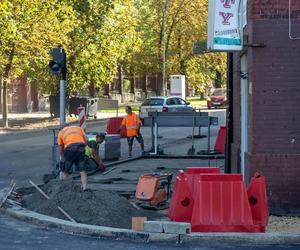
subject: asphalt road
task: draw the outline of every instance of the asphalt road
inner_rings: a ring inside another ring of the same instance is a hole
[[[39,131],[8,135],[0,135],[0,167],[1,171],[0,180],[0,188],[6,187],[12,179],[16,182],[18,187],[28,184],[29,179],[41,184],[43,175],[52,171],[51,164],[51,147],[53,140],[52,132],[48,130]],[[90,129],[97,129],[97,131],[105,131],[106,123],[101,122],[90,125]]]
[[[48,174],[52,172],[51,161],[51,146],[53,143],[53,139],[52,132],[46,129],[40,131],[21,133],[17,133],[9,135],[0,135],[0,167],[1,171],[0,180],[0,189],[8,186],[11,180],[13,180],[17,183],[17,187],[24,186],[28,186],[28,181],[30,179],[37,183],[42,183],[42,178],[44,174]],[[164,140],[169,144],[173,144],[177,140],[181,140],[192,133],[189,129],[175,128],[163,128],[159,129],[159,133],[164,136]],[[106,121],[99,121],[88,125],[88,131],[93,131],[104,132],[106,129]],[[219,124],[225,124],[225,110],[214,110],[210,112],[219,118]],[[143,128],[141,133],[150,139],[150,128]],[[122,147],[121,151],[125,154],[127,154],[127,147],[126,140],[122,140]],[[216,127],[212,127],[211,132],[212,136],[216,136],[218,128]],[[150,148],[151,140],[145,139],[146,147]],[[182,150],[184,154],[190,146],[190,142]],[[135,146],[134,149],[140,154],[139,147]],[[205,134],[206,128],[202,129]],[[178,150],[179,145],[177,147]]]
[[[138,243],[133,242],[119,241],[90,238],[64,234],[58,232],[45,230],[0,214],[0,249],[28,249],[32,250],[39,249],[118,249],[122,250],[125,249],[246,249],[299,249],[299,246],[205,246],[200,244],[189,245],[184,243],[180,245],[176,244]],[[50,131],[42,130],[42,131],[18,134],[0,136],[0,167],[1,171],[0,180],[0,188],[6,187],[13,178],[16,181],[18,186],[28,186],[28,180],[31,179],[37,183],[41,183],[43,174],[51,172],[51,147],[53,139]],[[179,138],[183,136],[181,132],[176,132],[176,128],[165,128],[159,131],[165,136],[169,135],[175,138]],[[104,131],[106,126],[105,122],[99,122],[89,126],[90,131]],[[216,112],[220,119],[220,123],[224,124],[225,119],[224,112]],[[217,127],[211,132],[215,135],[217,132]]]
[[[234,250],[232,249],[243,250],[249,250],[253,249],[264,250],[274,250],[285,249],[290,250],[295,249],[299,249],[300,246],[293,245],[289,246],[285,245],[254,246],[231,246],[225,245],[212,246],[214,245],[207,246],[199,244],[196,245],[168,243],[169,244],[147,243],[148,244],[124,241],[120,241],[83,237],[72,235],[63,234],[59,232],[45,230],[37,227],[5,216],[0,214],[0,249],[7,250],[50,250],[75,249],[104,250],[108,249],[119,250],[129,249],[130,250],[147,249],[151,250],[160,249],[168,250],[179,249],[197,249],[202,250],[217,249]]]

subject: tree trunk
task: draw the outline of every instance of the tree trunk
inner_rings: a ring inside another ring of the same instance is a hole
[[[15,44],[12,44],[12,47],[10,52],[8,55],[8,63],[5,68],[3,78],[3,96],[2,100],[3,100],[2,108],[2,112],[3,118],[2,117],[3,122],[2,126],[6,128],[8,127],[8,114],[7,95],[7,91],[8,79],[10,75],[10,72],[12,67],[12,63],[14,55],[15,48]]]
[[[215,88],[221,88],[222,76],[221,72],[217,71],[216,70],[215,84]]]
[[[3,100],[2,105],[2,114],[3,116],[2,121],[3,119],[2,126],[5,128],[9,127],[8,126],[8,113],[7,96],[7,79],[5,76],[3,79],[3,90],[2,95],[3,93],[2,100]]]
[[[89,96],[91,97],[95,97],[95,84],[93,80],[90,82],[88,89],[89,91]]]
[[[120,64],[118,70],[118,92],[121,96],[121,103],[125,102],[124,101],[123,92],[123,66],[124,65]]]

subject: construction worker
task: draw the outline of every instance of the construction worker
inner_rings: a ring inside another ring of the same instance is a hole
[[[63,124],[57,138],[59,149],[61,161],[60,167],[63,174],[63,179],[67,179],[72,170],[72,167],[74,163],[78,169],[80,173],[82,186],[83,191],[87,191],[87,177],[85,161],[85,149],[87,142],[87,138],[84,131],[81,127],[75,127],[77,126],[72,127],[67,124]]]
[[[105,139],[105,133],[100,133],[95,135],[95,140],[91,139],[88,141],[86,148],[85,146],[86,164],[87,164],[89,169],[92,170],[97,169],[97,168],[101,171],[105,171],[105,167],[99,155],[99,146]]]
[[[134,138],[139,142],[141,147],[142,152],[143,156],[145,154],[144,147],[144,141],[142,136],[140,132],[141,122],[140,117],[132,111],[132,110],[131,106],[126,106],[125,109],[127,116],[124,117],[122,121],[121,126],[118,131],[120,132],[122,127],[125,126],[126,126],[127,134],[127,138],[129,149],[129,157],[132,157],[132,149]]]

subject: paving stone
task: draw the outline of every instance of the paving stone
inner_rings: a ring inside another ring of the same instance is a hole
[[[163,231],[163,225],[161,221],[145,221],[144,224],[144,230],[145,232],[162,233]]]
[[[163,224],[163,228],[165,233],[174,234],[189,234],[191,231],[191,225],[190,223],[178,222],[172,222],[164,221]]]

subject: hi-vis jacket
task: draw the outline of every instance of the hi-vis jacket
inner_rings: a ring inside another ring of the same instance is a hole
[[[127,135],[128,137],[135,136],[137,135],[139,126],[141,123],[140,117],[136,114],[133,111],[131,114],[124,117],[121,124],[122,125],[126,126],[127,131]]]
[[[85,144],[85,134],[84,130],[80,127],[71,127],[67,126],[59,132],[57,140],[58,144],[59,145],[63,145],[64,147],[65,148],[72,144]]]

